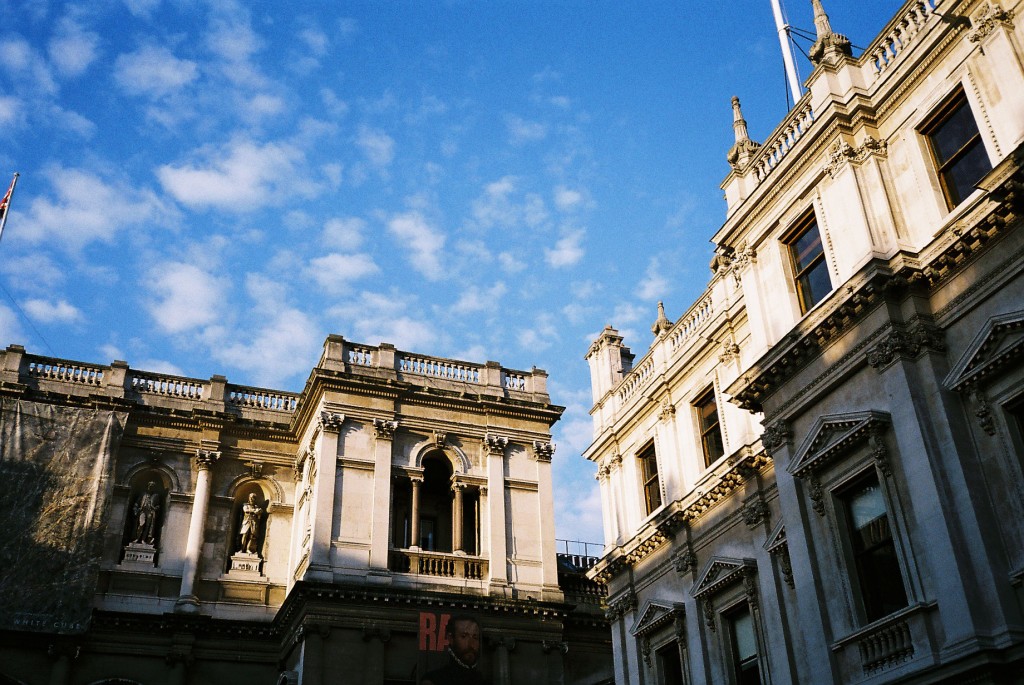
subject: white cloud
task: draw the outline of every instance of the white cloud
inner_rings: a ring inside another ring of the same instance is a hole
[[[254,96],[247,101],[243,109],[245,115],[248,120],[255,120],[263,116],[267,116],[279,114],[285,111],[287,106],[286,102],[280,97],[263,93]]]
[[[22,105],[21,101],[17,98],[9,96],[0,96],[0,127],[10,127],[16,124],[21,117]]]
[[[64,282],[66,275],[65,267],[58,265],[54,260],[44,253],[40,252],[35,252],[22,257],[6,257],[0,261],[0,271],[9,275],[11,284],[22,290],[31,292],[46,291],[51,293]]]
[[[518,258],[510,252],[503,252],[498,255],[499,262],[504,272],[511,274],[518,273],[526,269],[526,263]]]
[[[451,311],[460,314],[484,311],[495,310],[501,297],[507,292],[507,288],[503,282],[497,282],[491,288],[483,289],[476,286],[472,286],[464,290],[456,303],[452,306]]]
[[[518,179],[513,176],[505,176],[497,181],[487,184],[482,195],[473,202],[471,211],[475,223],[480,227],[486,229],[496,226],[512,228],[522,224],[532,227],[538,226],[548,219],[548,213],[543,198],[533,193],[526,193],[519,203],[512,197],[518,189]]]
[[[198,65],[191,60],[179,59],[163,46],[145,46],[135,52],[119,55],[114,64],[114,77],[117,84],[129,94],[156,97],[163,97],[176,92],[196,80],[199,74]]]
[[[520,329],[518,335],[518,344],[523,348],[534,352],[549,348],[558,338],[558,328],[555,324],[553,317],[549,314],[540,314],[535,321],[533,327]]]
[[[31,243],[53,238],[55,243],[67,248],[78,248],[93,241],[110,242],[124,227],[165,222],[173,214],[154,193],[147,189],[136,189],[119,180],[106,180],[89,171],[54,167],[44,172],[56,195],[56,199],[40,195],[30,203],[27,220],[19,228]]]
[[[31,47],[27,41],[19,36],[13,35],[0,41],[0,67],[19,80],[34,91],[49,95],[57,92],[57,87],[50,69],[45,59]]]
[[[180,367],[170,362],[163,360],[149,358],[151,359],[134,360],[131,365],[132,367],[155,373],[165,374],[173,376],[184,376],[186,375]]]
[[[97,47],[100,39],[97,34],[86,30],[73,19],[66,17],[59,22],[57,33],[51,40],[48,46],[48,50],[51,61],[56,67],[60,74],[71,77],[81,75],[97,57]]]
[[[82,320],[83,316],[81,311],[64,300],[53,302],[41,299],[30,299],[23,304],[23,310],[33,319],[42,323],[51,324],[61,323],[65,324],[74,323]]]
[[[138,17],[148,17],[159,5],[162,0],[122,0],[132,15]]]
[[[357,136],[355,142],[372,165],[379,167],[384,167],[390,164],[394,157],[394,140],[382,131],[361,126]]]
[[[92,137],[98,128],[92,121],[81,115],[75,112],[63,109],[57,106],[52,106],[49,115],[52,123],[67,130],[87,139]]]
[[[584,251],[580,244],[586,232],[581,229],[569,232],[558,241],[552,249],[545,249],[545,259],[550,266],[558,268],[575,265],[583,258]]]
[[[328,36],[321,30],[317,27],[308,27],[298,32],[298,39],[307,46],[311,53],[318,57],[326,55],[329,44]]]
[[[511,144],[519,144],[542,140],[547,136],[548,130],[547,125],[537,122],[529,121],[515,115],[510,115],[506,117],[506,125],[509,135]]]
[[[411,262],[414,268],[430,280],[440,280],[445,273],[441,261],[441,256],[446,240],[444,235],[430,226],[424,217],[416,211],[394,216],[387,223],[387,229],[411,255]]]
[[[19,322],[16,313],[4,304],[0,304],[0,345],[5,347],[9,344],[25,344],[26,338],[24,331]]]
[[[253,384],[278,388],[288,377],[307,372],[318,356],[318,349],[322,340],[319,325],[306,314],[296,309],[286,308],[265,319],[264,324],[247,331],[245,336],[232,337],[229,341],[211,341],[211,355],[218,361],[242,370],[251,375]]]
[[[151,269],[144,283],[152,298],[147,304],[147,309],[162,331],[173,334],[183,333],[212,324],[218,320],[227,285],[224,280],[216,277],[191,264],[173,262],[161,264]]]
[[[399,349],[408,351],[425,350],[436,351],[438,347],[437,334],[429,323],[406,316],[399,316],[391,318],[381,315],[370,316],[355,320],[354,326],[360,341],[375,345],[381,342],[388,342],[394,345]]]
[[[363,234],[366,228],[366,222],[358,217],[340,217],[330,219],[325,222],[322,235],[324,245],[341,250],[355,250],[363,243]]]
[[[642,299],[650,301],[652,300],[663,299],[665,294],[669,287],[668,279],[663,276],[660,271],[660,263],[657,257],[650,259],[643,279],[642,278],[637,287],[637,296]]]
[[[559,186],[555,188],[554,195],[555,204],[561,211],[566,212],[570,211],[579,206],[583,199],[583,196],[581,192],[567,188],[563,186]]]
[[[205,158],[205,162],[161,166],[155,171],[164,189],[182,203],[194,207],[211,207],[239,212],[247,212],[282,203],[297,194],[308,197],[315,193],[316,187],[304,179],[299,169],[305,158],[299,149],[285,143],[267,143],[262,145],[246,140],[235,140],[222,150],[205,149],[200,156]]]
[[[365,254],[345,254],[333,253],[311,260],[308,270],[310,277],[318,283],[321,287],[336,292],[348,287],[351,282],[379,272],[379,268],[370,256]]]

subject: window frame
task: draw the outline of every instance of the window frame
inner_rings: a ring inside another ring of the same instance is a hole
[[[744,682],[743,677],[746,667],[754,666],[757,672],[757,683],[764,683],[763,672],[763,648],[759,634],[757,618],[748,600],[744,599],[724,609],[720,613],[725,635],[724,635],[729,658],[731,679],[733,683],[740,685]],[[754,642],[755,654],[744,662],[739,653],[739,647],[736,635],[736,618],[744,613],[750,622],[750,629]]]
[[[791,277],[796,293],[801,316],[807,313],[828,296],[835,288],[827,261],[821,227],[812,206],[798,218],[779,240],[785,247],[791,272]],[[807,265],[801,267],[795,244],[812,229],[817,232],[820,251]],[[814,301],[810,285],[810,277],[816,268],[823,268],[828,278],[830,288]]]
[[[649,516],[661,507],[664,503],[664,496],[661,489],[660,471],[657,456],[657,451],[653,438],[636,452],[636,458],[639,465],[640,482],[645,510],[645,516]],[[651,495],[653,491],[657,496],[657,503],[653,505]],[[653,465],[653,473],[648,472],[648,465]]]
[[[725,442],[720,411],[714,384],[712,384],[703,391],[691,403],[696,419],[699,439],[704,462],[704,469],[709,468],[726,454]],[[721,448],[721,454],[714,458],[710,458],[707,443],[709,435],[716,430]],[[713,402],[715,406],[715,422],[711,425],[705,425],[705,415],[703,409]]]
[[[916,128],[917,132],[925,139],[925,143],[947,210],[951,211],[964,202],[974,191],[968,192],[960,197],[960,188],[952,188],[947,174],[974,151],[979,146],[987,161],[989,170],[993,168],[977,118],[964,89],[962,85],[958,85],[954,90],[939,102]],[[961,108],[966,108],[974,127],[974,132],[946,161],[940,161],[934,134],[945,124],[950,121]]]
[[[840,532],[845,559],[846,571],[852,590],[856,613],[861,624],[868,625],[907,608],[912,605],[912,597],[896,531],[892,505],[882,476],[874,466],[856,471],[832,489],[833,509]],[[874,615],[869,603],[868,593],[878,591],[866,587],[861,560],[878,547],[857,551],[855,537],[857,532],[854,528],[850,506],[853,493],[870,481],[877,487],[884,506],[889,532],[888,543],[897,566],[903,593],[903,606],[895,608],[891,611]]]

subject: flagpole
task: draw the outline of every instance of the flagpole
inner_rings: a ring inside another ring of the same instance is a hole
[[[3,231],[6,225],[7,219],[10,209],[11,202],[20,173],[15,172],[13,178],[12,183],[7,193],[4,198],[6,202],[6,207],[0,220],[0,239],[2,239]]]
[[[793,52],[789,37],[790,27],[784,19],[779,0],[771,0],[772,7],[783,56],[787,78],[795,103],[802,97],[802,89],[797,74]]]

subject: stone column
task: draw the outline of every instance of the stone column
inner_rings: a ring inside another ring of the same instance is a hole
[[[463,546],[463,527],[464,515],[463,500],[465,484],[457,482],[453,484],[454,495],[453,506],[452,542],[453,552],[458,553],[464,553]]]
[[[321,410],[306,467],[309,471],[311,496],[307,504],[310,515],[310,542],[309,563],[303,579],[333,581],[332,546],[335,494],[337,471],[338,440],[346,418],[343,414]]]
[[[537,463],[537,476],[539,507],[539,512],[554,512],[554,499],[552,477],[552,459],[556,446],[549,442],[534,441],[532,446]],[[557,570],[557,557],[555,547],[555,522],[553,516],[543,516],[539,522],[541,528],[536,532],[541,542],[542,554],[542,570],[543,586],[552,592],[559,592]]]
[[[194,585],[202,550],[210,492],[210,484],[213,464],[220,458],[222,452],[203,449],[198,449],[194,463],[198,472],[186,545],[179,598],[175,606],[175,612],[197,613],[199,609],[199,600],[193,593]]]
[[[510,653],[514,650],[516,643],[515,638],[503,637],[497,639],[495,645],[495,652],[496,656],[494,668],[494,685],[512,685],[510,658]]]
[[[363,681],[366,685],[378,685],[384,681],[385,645],[390,639],[391,634],[389,629],[372,625],[363,627],[363,641],[367,644],[361,660],[364,666]]]
[[[299,670],[302,674],[302,685],[323,685],[326,680],[323,673],[324,663],[325,641],[329,638],[331,628],[329,625],[303,624],[299,629],[300,633],[297,637],[302,640],[301,664]]]
[[[504,453],[508,440],[504,437],[487,434],[483,440],[483,449],[487,457],[488,493],[489,553],[489,581],[492,586],[508,586],[508,572],[506,538],[506,524],[504,472]]]
[[[398,426],[395,420],[373,419],[373,425],[376,439],[374,447],[374,459],[373,506],[371,522],[370,568],[374,571],[388,573],[388,548],[391,500],[390,496],[392,451],[394,436]]]
[[[67,685],[69,681],[72,660],[78,657],[79,647],[66,643],[50,644],[47,651],[53,661],[49,676],[48,685]]]
[[[411,541],[410,548],[419,550],[420,522],[420,488],[423,482],[423,476],[410,476],[412,492],[411,497],[411,510],[410,535]]]

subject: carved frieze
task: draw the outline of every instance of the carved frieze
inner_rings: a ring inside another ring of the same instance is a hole
[[[719,355],[719,361],[724,364],[739,358],[740,348],[732,338],[723,341],[721,348],[721,352]]]
[[[745,503],[742,509],[742,516],[745,524],[749,527],[754,527],[768,520],[770,512],[767,504],[758,497],[756,497]]]
[[[673,560],[673,564],[676,571],[680,576],[695,572],[697,570],[698,560],[696,554],[687,546],[679,552],[674,555]]]
[[[660,404],[659,417],[660,421],[666,421],[675,415],[676,411],[675,405],[671,403],[668,399],[663,399]]]
[[[620,597],[610,602],[605,613],[606,617],[609,621],[614,623],[630,612],[637,608],[637,598],[634,592],[631,590]]]

